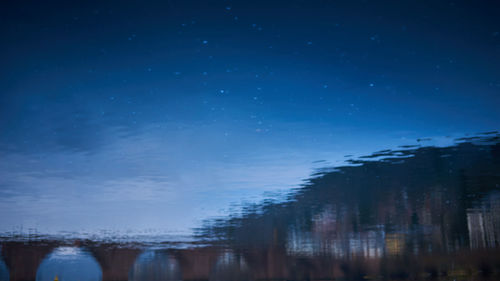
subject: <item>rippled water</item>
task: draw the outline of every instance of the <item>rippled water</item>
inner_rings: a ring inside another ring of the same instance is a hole
[[[0,250],[0,281],[29,280],[192,280],[500,280],[500,154],[499,149],[500,107],[500,1],[249,0],[77,1],[10,1],[0,1]]]
[[[493,132],[470,137],[457,139],[452,146],[405,146],[395,150],[385,150],[347,161],[347,165],[321,168],[298,188],[291,192],[256,203],[248,203],[233,213],[205,220],[188,239],[176,240],[171,237],[158,236],[154,239],[128,238],[107,236],[97,239],[56,238],[59,236],[16,234],[4,236],[1,241],[0,280],[53,280],[56,276],[61,280],[335,280],[381,279],[386,280],[409,280],[433,278],[445,280],[497,280],[500,276],[500,136]]]

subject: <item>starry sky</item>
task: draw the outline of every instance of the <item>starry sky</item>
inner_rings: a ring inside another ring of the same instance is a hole
[[[228,213],[234,204],[256,200],[297,187],[315,168],[342,163],[345,155],[361,155],[403,144],[414,144],[418,138],[431,137],[441,145],[449,143],[451,138],[469,133],[497,130],[500,126],[500,3],[493,1],[183,1],[3,1],[0,5],[0,152],[0,232],[35,230],[44,233],[66,231],[154,231],[187,233],[204,218]]]

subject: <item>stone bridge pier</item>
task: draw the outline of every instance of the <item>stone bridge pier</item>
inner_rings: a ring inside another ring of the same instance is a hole
[[[128,247],[124,247],[118,244],[95,244],[91,245],[86,245],[86,247],[100,265],[102,272],[102,281],[127,281],[129,278],[128,274],[134,263],[139,255],[143,250],[138,248]]]
[[[1,254],[8,269],[11,281],[35,281],[38,268],[44,258],[60,245],[60,243],[52,241],[39,241],[33,242],[27,241],[29,242],[7,242],[1,243]]]

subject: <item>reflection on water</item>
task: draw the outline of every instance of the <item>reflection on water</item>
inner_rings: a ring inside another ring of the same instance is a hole
[[[241,212],[225,217],[206,221],[198,230],[193,242],[181,244],[170,243],[145,243],[139,240],[132,243],[119,243],[115,241],[79,241],[76,248],[72,241],[50,239],[50,237],[4,237],[2,244],[2,255],[6,266],[0,265],[0,279],[10,272],[10,280],[32,280],[36,271],[36,280],[50,280],[57,274],[64,281],[78,276],[78,280],[131,280],[305,280],[360,279],[409,280],[432,278],[447,280],[498,280],[500,276],[500,139],[498,134],[488,134],[476,137],[458,140],[455,146],[443,147],[406,147],[396,151],[380,151],[365,157],[349,161],[349,165],[333,168],[325,167],[284,200],[271,200],[245,206]]]

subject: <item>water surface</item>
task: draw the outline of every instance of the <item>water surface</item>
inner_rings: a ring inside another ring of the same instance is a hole
[[[500,7],[496,1],[372,1],[272,0],[236,1],[226,0],[110,1],[26,1],[1,1],[0,6],[0,168],[0,280],[63,280],[219,280],[414,279],[429,278],[476,280],[483,278],[498,279],[498,134],[500,115]]]
[[[57,276],[69,280],[150,280],[351,280],[372,279],[395,280],[435,279],[450,280],[494,280],[500,276],[500,134],[488,133],[472,137],[458,139],[453,146],[414,146],[393,150],[385,150],[348,161],[348,165],[321,168],[298,188],[284,196],[244,205],[234,213],[216,218],[207,219],[189,240],[177,241],[170,237],[159,236],[151,240],[131,236],[127,242],[118,236],[105,239],[90,239],[62,238],[40,235],[2,237],[2,277],[11,274],[11,280],[23,280],[36,277],[38,281]]]

